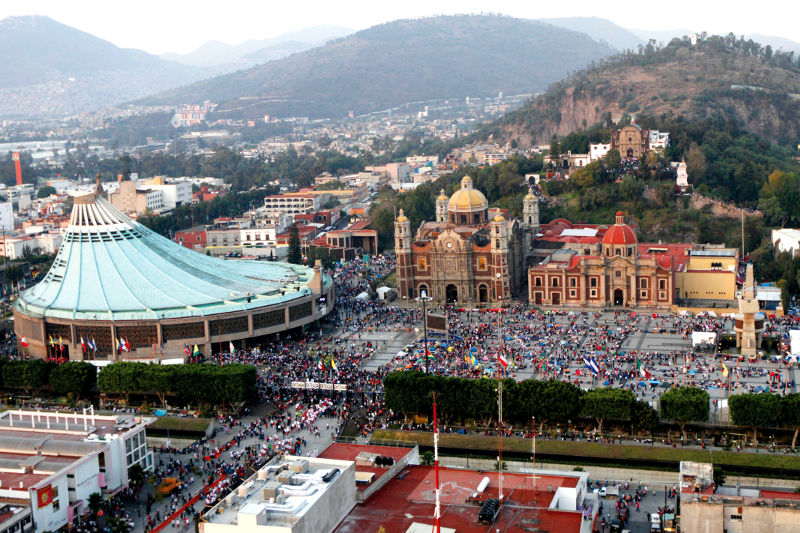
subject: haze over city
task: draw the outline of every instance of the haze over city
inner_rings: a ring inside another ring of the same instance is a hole
[[[664,4],[635,7],[629,2],[620,0],[602,2],[579,0],[563,4],[548,2],[521,2],[514,0],[500,0],[490,4],[477,0],[434,2],[415,0],[403,2],[378,2],[355,0],[332,2],[321,0],[298,2],[263,2],[252,0],[233,0],[222,3],[210,0],[191,1],[185,0],[168,1],[144,0],[134,3],[81,0],[66,2],[58,0],[35,0],[28,2],[1,0],[0,19],[17,15],[44,15],[109,41],[121,47],[141,49],[154,54],[190,52],[207,41],[217,40],[230,44],[237,44],[248,39],[263,39],[317,25],[336,25],[356,30],[397,19],[452,14],[491,12],[521,18],[585,17],[590,16],[606,18],[623,27],[660,31],[682,29],[698,32],[748,34],[756,33],[800,41],[796,22],[800,16],[800,5],[790,0],[768,0],[748,8],[746,16],[730,2],[677,0]]]

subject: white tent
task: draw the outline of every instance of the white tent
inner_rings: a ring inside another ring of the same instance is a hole
[[[790,338],[790,355],[800,355],[800,330],[796,329],[789,330]]]
[[[692,346],[695,347],[701,344],[716,344],[716,340],[717,336],[716,332],[692,331]]]

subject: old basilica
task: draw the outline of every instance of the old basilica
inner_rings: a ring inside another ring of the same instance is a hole
[[[531,192],[524,198],[523,219],[509,219],[504,209],[489,209],[486,197],[474,187],[471,177],[465,175],[458,190],[448,198],[442,190],[436,201],[436,222],[423,222],[413,235],[408,218],[401,211],[395,222],[395,248],[397,256],[397,280],[399,296],[405,300],[427,295],[438,303],[457,303],[463,305],[501,305],[519,293],[525,281],[527,264],[539,225],[539,208],[537,199]]]

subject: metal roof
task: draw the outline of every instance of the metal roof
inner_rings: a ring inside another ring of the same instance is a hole
[[[76,199],[64,240],[50,270],[42,282],[22,293],[15,305],[20,312],[31,316],[76,319],[119,320],[138,320],[203,316],[258,308],[291,300],[312,293],[308,285],[315,272],[307,267],[282,263],[255,261],[225,261],[190,250],[156,233],[125,215],[102,197],[91,195]],[[324,282],[326,289],[332,281],[326,276]]]

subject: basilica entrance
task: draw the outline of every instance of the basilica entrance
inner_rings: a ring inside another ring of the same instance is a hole
[[[455,285],[450,284],[446,286],[446,303],[456,303],[458,300],[458,291]]]
[[[624,305],[624,297],[622,289],[615,289],[614,292],[614,305],[616,306],[620,306]]]
[[[486,285],[481,284],[478,288],[479,302],[482,303],[487,303],[488,301],[488,289]]]

